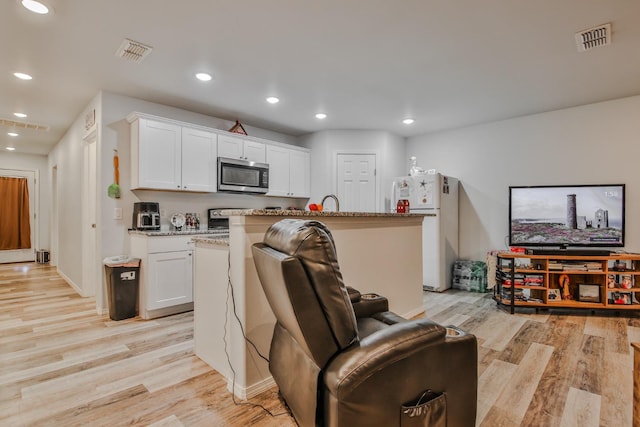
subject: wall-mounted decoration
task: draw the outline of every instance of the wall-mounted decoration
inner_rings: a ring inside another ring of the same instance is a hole
[[[95,125],[96,121],[96,114],[95,109],[93,109],[85,115],[85,131],[88,131]]]

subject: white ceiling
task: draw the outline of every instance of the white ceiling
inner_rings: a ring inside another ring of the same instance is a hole
[[[0,117],[51,126],[48,132],[20,130],[20,137],[7,137],[8,127],[0,125],[0,149],[11,144],[24,153],[47,153],[101,89],[294,135],[329,129],[376,129],[409,136],[640,94],[640,2],[631,0],[548,0],[526,1],[502,0],[270,0],[50,0],[56,11],[48,16],[35,15],[22,8],[18,0],[4,0],[0,6],[0,38],[3,42],[0,66]],[[611,21],[613,44],[579,54],[573,33]],[[139,65],[114,56],[125,37],[154,47],[152,53]],[[205,84],[193,78],[198,71],[210,72],[215,79]],[[18,70],[33,75],[33,81],[20,81],[11,75]],[[266,96],[277,95],[282,101],[274,106],[265,102]],[[409,115],[417,121],[408,127],[400,121]],[[323,122],[313,116],[319,110],[329,115]],[[28,113],[27,120],[13,117],[15,111]]]

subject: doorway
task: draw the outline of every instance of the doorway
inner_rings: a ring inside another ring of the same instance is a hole
[[[97,146],[95,133],[92,133],[85,141],[83,145],[84,154],[83,187],[83,211],[82,220],[83,224],[82,231],[82,282],[81,291],[82,296],[95,296],[96,292],[98,279],[97,255],[97,221],[96,217],[97,207],[97,175],[96,177],[97,155],[96,151]]]
[[[59,191],[58,186],[58,169],[57,165],[53,165],[51,172],[51,185],[52,193],[50,225],[51,252],[50,257],[50,265],[54,266],[58,266],[58,246],[59,226],[58,217],[59,219],[58,204]]]
[[[27,179],[27,186],[29,194],[29,218],[31,242],[30,243],[30,248],[26,249],[20,249],[0,250],[0,263],[29,262],[35,261],[35,244],[39,241],[38,237],[37,216],[39,195],[38,182],[38,170],[22,170],[0,169],[0,176],[6,177],[23,178]]]
[[[378,188],[376,173],[376,167],[377,155],[374,153],[338,153],[336,158],[337,180],[337,196],[340,201],[342,211],[359,212],[376,212]]]

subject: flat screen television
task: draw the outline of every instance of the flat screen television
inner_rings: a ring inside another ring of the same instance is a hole
[[[539,247],[623,247],[625,232],[625,184],[613,185],[533,186],[509,186],[509,242],[510,246]]]

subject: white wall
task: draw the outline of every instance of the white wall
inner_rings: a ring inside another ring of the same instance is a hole
[[[460,258],[483,260],[488,249],[505,249],[508,241],[508,186],[516,185],[626,184],[626,251],[640,252],[640,188],[637,161],[640,157],[640,96],[622,99],[517,118],[445,132],[414,137],[407,139],[406,152],[417,156],[421,166],[460,178]]]
[[[395,135],[385,131],[333,130],[329,130],[306,135],[300,138],[301,145],[311,150],[311,196],[309,200],[311,203],[318,202],[327,194],[336,194],[337,186],[335,163],[337,153],[351,153],[355,154],[368,153],[377,153],[377,173],[379,177],[380,187],[378,188],[379,202],[376,208],[377,212],[388,212],[391,181],[393,177],[407,174],[408,168],[405,159],[404,138]]]
[[[7,169],[31,171],[37,171],[40,180],[36,184],[39,188],[38,194],[40,199],[37,201],[38,209],[36,212],[37,216],[37,223],[38,231],[37,240],[34,241],[35,249],[49,249],[49,225],[50,217],[48,208],[50,203],[49,194],[49,176],[47,172],[47,157],[42,155],[24,154],[0,151],[0,169]]]
[[[90,288],[82,284],[83,242],[82,234],[84,202],[83,197],[83,183],[85,182],[84,161],[86,143],[83,139],[86,133],[85,128],[85,112],[96,109],[96,119],[99,124],[100,110],[100,97],[96,96],[76,119],[62,138],[49,153],[47,175],[51,184],[48,189],[52,199],[49,205],[49,210],[53,209],[53,199],[56,198],[58,212],[52,216],[58,218],[57,224],[51,224],[51,232],[57,234],[57,247],[52,247],[52,259],[57,267],[59,273],[83,296],[90,296],[82,290]],[[54,167],[58,170],[54,188],[52,176]],[[50,236],[55,245],[55,235]]]

